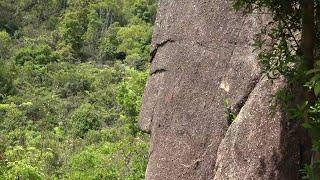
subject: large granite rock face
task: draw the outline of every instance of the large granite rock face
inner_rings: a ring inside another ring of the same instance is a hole
[[[278,141],[282,132],[281,125],[285,120],[279,109],[275,109],[275,118],[268,115],[271,110],[268,106],[269,97],[255,100],[256,97],[264,97],[265,93],[272,94],[276,91],[258,91],[262,89],[274,89],[272,84],[261,81],[260,70],[256,56],[251,45],[253,38],[265,20],[260,16],[244,16],[236,12],[231,8],[230,1],[224,0],[161,0],[153,39],[152,64],[150,74],[145,91],[140,117],[140,125],[142,130],[151,133],[151,145],[149,161],[146,174],[146,179],[158,180],[171,179],[227,179],[251,177],[272,177],[272,173],[264,173],[275,170],[268,167],[281,165],[281,158],[274,162],[270,159],[283,148]],[[229,127],[227,108],[237,113],[241,110],[238,118],[225,135]],[[248,174],[239,172],[259,163],[262,158],[262,170],[258,171],[253,167],[248,170]],[[245,143],[249,143],[250,151],[241,150],[237,156],[233,154],[238,152],[235,147],[243,148]],[[268,138],[264,141],[258,142],[265,137],[254,138],[263,134],[264,132],[274,138],[275,142]],[[248,102],[257,102],[255,109],[250,110]],[[268,120],[270,120],[270,129],[261,130],[256,128],[263,124],[262,128],[268,128]],[[252,165],[250,153],[255,150],[260,151],[253,155],[262,157],[252,157]],[[267,174],[264,176],[251,176],[252,173]],[[239,161],[233,162],[233,158],[239,157]],[[257,85],[262,83],[261,88],[257,90]],[[241,165],[243,159],[243,167],[234,168]],[[253,90],[257,95],[251,95]],[[218,157],[217,167],[214,168]],[[280,81],[278,87],[282,86]],[[250,141],[255,141],[252,145]]]

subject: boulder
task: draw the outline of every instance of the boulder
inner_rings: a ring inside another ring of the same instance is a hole
[[[151,143],[149,161],[146,174],[146,179],[154,180],[177,179],[217,179],[234,176],[223,176],[224,173],[236,173],[229,171],[221,171],[227,158],[230,146],[228,142],[236,137],[227,136],[223,145],[219,146],[223,140],[231,122],[229,117],[230,113],[238,113],[246,104],[248,98],[259,83],[261,76],[257,55],[252,46],[254,36],[266,21],[265,17],[258,15],[246,16],[233,10],[230,1],[222,0],[160,0],[160,4],[152,44],[152,64],[144,95],[140,116],[139,124],[143,131],[151,133]],[[274,155],[265,150],[265,157]],[[215,168],[217,156],[220,164]],[[278,116],[277,121],[282,122],[282,116]],[[225,152],[225,156],[217,153],[220,146],[220,153]],[[267,145],[279,147],[277,143]],[[273,135],[280,136],[281,132]],[[215,176],[215,172],[222,174]],[[265,112],[265,117],[269,113]]]
[[[257,85],[249,97],[245,104],[229,128],[219,147],[216,163],[215,174],[214,180],[226,180],[230,179],[235,180],[251,179],[260,180],[276,179],[291,180],[298,179],[299,163],[299,151],[298,140],[294,134],[296,128],[290,126],[291,125],[286,119],[286,114],[282,109],[279,100],[276,95],[279,90],[285,89],[285,81],[282,79],[274,80],[270,80],[263,78]]]

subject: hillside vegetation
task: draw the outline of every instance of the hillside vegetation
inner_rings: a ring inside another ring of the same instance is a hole
[[[136,179],[143,179],[147,161],[148,151],[148,137],[138,130],[137,123],[137,118],[147,74],[152,29],[158,0],[18,0],[0,0],[0,164],[0,179]]]

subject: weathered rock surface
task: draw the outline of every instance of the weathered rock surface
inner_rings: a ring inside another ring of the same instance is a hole
[[[283,148],[279,142],[280,136],[283,132],[280,126],[285,120],[280,112],[276,109],[276,117],[272,118],[268,108],[269,95],[264,98],[265,93],[274,94],[276,88],[271,84],[258,81],[261,77],[258,62],[251,46],[252,40],[254,35],[264,21],[261,16],[243,16],[232,9],[228,0],[160,0],[160,7],[157,18],[153,41],[152,63],[151,72],[146,88],[140,116],[140,125],[143,130],[151,133],[151,147],[146,179],[158,180],[171,179],[227,179],[251,177],[271,177],[273,169],[268,167],[280,165],[282,159],[269,166],[270,159]],[[229,125],[226,110],[228,106],[237,113],[240,109],[239,124],[232,125],[226,136]],[[261,150],[251,157],[252,150],[235,156],[231,156],[237,152],[233,146],[247,143],[252,143],[247,146],[253,150]],[[250,96],[250,102],[257,102],[256,109],[249,110],[247,99]],[[257,142],[264,138],[253,139],[257,135],[274,137],[275,143],[268,137],[265,141]],[[253,168],[260,159],[264,161],[260,172]],[[223,139],[223,143],[219,150],[217,167],[215,171],[218,147]],[[240,158],[231,166],[226,165],[234,158]],[[248,174],[237,172],[252,167]],[[261,173],[266,176],[251,176],[252,173]],[[232,168],[241,165],[242,158],[246,161],[242,167]],[[260,126],[258,122],[262,123],[261,128],[269,128],[262,130],[255,128]],[[244,132],[250,128],[254,128],[248,131],[252,137]],[[259,90],[264,88],[268,89],[259,94]],[[269,119],[271,121],[270,128],[267,123]],[[256,95],[250,95],[254,89]],[[242,135],[243,139],[233,135]],[[254,98],[261,97],[258,102]],[[257,82],[261,88],[256,88]],[[248,127],[244,124],[240,122],[246,122]],[[239,132],[241,127],[241,134],[234,133]],[[280,81],[278,87],[282,86]],[[259,115],[260,111],[265,113]],[[273,133],[268,135],[262,133]],[[223,167],[230,167],[229,170]],[[246,109],[241,109],[243,105]],[[266,143],[266,147],[261,143]],[[249,139],[255,142],[249,142]]]
[[[287,115],[281,109],[274,95],[280,90],[284,88],[284,80],[271,81],[264,78],[257,85],[251,94],[235,120],[229,128],[225,136],[220,145],[217,156],[215,175],[215,180],[226,180],[230,179],[234,180],[251,179],[260,180],[275,179],[284,179],[292,180],[297,179],[299,157],[297,152],[299,152],[298,139],[293,138],[293,129],[289,127],[285,120]]]

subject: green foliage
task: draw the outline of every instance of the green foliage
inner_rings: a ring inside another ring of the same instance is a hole
[[[97,130],[101,128],[103,117],[102,118],[100,114],[102,114],[101,112],[97,111],[93,105],[89,104],[84,104],[79,107],[79,108],[75,110],[71,116],[72,129],[74,129],[77,136],[83,137],[89,130]]]
[[[89,20],[88,26],[88,30],[86,31],[85,38],[86,41],[89,46],[93,46],[93,48],[96,48],[99,42],[102,35],[104,35],[105,31],[115,22],[121,22],[121,10],[119,6],[120,5],[118,2],[117,4],[115,0],[109,0],[90,5],[88,18]]]
[[[42,44],[38,45],[34,45],[25,47],[18,50],[13,57],[16,63],[22,65],[27,62],[29,61],[35,64],[43,65],[47,64],[51,62],[55,62],[57,61],[59,57],[58,56],[52,49],[49,45],[45,44]]]
[[[132,131],[133,135],[139,132],[138,126],[136,121],[140,111],[141,103],[142,96],[144,88],[143,88],[146,81],[147,76],[147,72],[141,72],[137,71],[131,68],[127,70],[127,72],[126,76],[124,79],[119,85],[117,89],[117,101],[122,108],[123,110],[123,118],[127,123]]]
[[[140,131],[137,124],[143,90],[146,82],[151,36],[157,1],[151,0],[69,0],[59,0],[37,1],[21,0],[15,1],[5,0],[0,2],[1,9],[0,16],[0,179],[143,179],[147,162],[149,137]]]
[[[309,107],[307,102],[303,104],[298,104],[294,105],[293,106],[292,101],[294,101],[295,97],[294,93],[289,88],[285,88],[280,90],[276,93],[276,99],[283,104],[282,105],[283,109],[287,112],[288,118],[291,121],[296,121],[297,119],[301,119],[308,113],[308,109]]]
[[[125,60],[128,65],[132,67],[134,67],[138,69],[144,69],[143,65],[147,63],[148,57],[150,50],[149,44],[151,43],[151,25],[147,23],[145,23],[139,19],[133,19],[131,23],[127,26],[119,29],[117,33],[117,37],[119,44],[118,48],[117,49],[118,52],[126,52],[127,56]]]
[[[5,154],[8,160],[8,165],[7,163],[8,171],[3,175],[9,179],[19,179],[20,177],[23,179],[32,179],[39,180],[44,178],[44,173],[35,165],[43,162],[39,162],[38,159],[40,155],[41,152],[37,149],[32,147],[30,147],[26,149],[20,146],[16,146],[11,149],[7,150],[6,154]],[[44,156],[51,156],[51,154],[44,154]]]
[[[5,97],[6,96],[13,93],[14,89],[14,79],[15,77],[14,70],[9,63],[4,60],[0,58],[0,104]]]
[[[72,157],[71,163],[69,168],[71,173],[66,176],[69,179],[140,179],[144,178],[143,174],[146,167],[146,158],[145,156],[147,148],[146,143],[138,139],[129,139],[124,142],[110,143],[103,143],[97,146],[93,146],[89,147]],[[116,158],[117,163],[113,162]]]
[[[135,2],[133,10],[133,14],[135,15],[141,19],[149,23],[153,22],[155,20],[156,12],[156,1],[154,0],[139,0]]]
[[[120,43],[118,40],[117,36],[117,32],[118,32],[120,28],[120,24],[118,23],[113,23],[108,29],[105,34],[105,38],[104,36],[101,40],[99,56],[100,60],[101,61],[103,62],[112,60],[116,59],[117,49]]]
[[[66,45],[70,45],[72,48],[72,50],[79,53],[83,45],[83,35],[85,34],[86,30],[86,22],[87,20],[85,16],[83,16],[82,12],[67,12],[64,16],[60,26],[59,31],[62,37],[61,36],[63,43],[64,41]]]
[[[5,31],[0,31],[0,59],[5,58],[7,58],[9,53],[7,52],[10,51],[11,38],[9,34]]]
[[[230,105],[229,99],[225,99],[225,103],[224,101],[225,106],[225,110],[226,116],[228,123],[228,124],[232,124],[232,121],[233,123],[236,119],[238,114],[238,112],[235,112],[235,111]]]
[[[303,180],[317,180],[317,178],[315,174],[314,173],[313,169],[311,165],[305,165],[303,169],[300,171],[303,176],[302,177]]]

